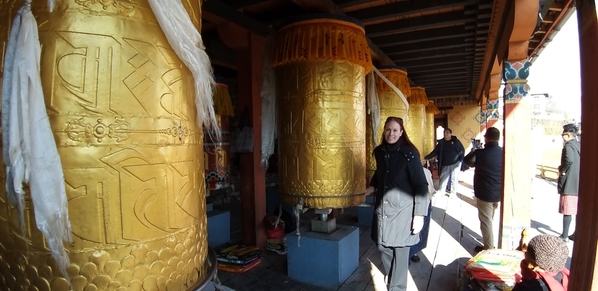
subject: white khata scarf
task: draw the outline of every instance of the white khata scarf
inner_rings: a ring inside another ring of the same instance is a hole
[[[195,81],[195,103],[197,111],[197,124],[201,128],[202,124],[211,132],[220,135],[220,132],[215,115],[212,96],[216,85],[214,79],[210,60],[207,54],[200,34],[192,22],[189,15],[186,11],[180,0],[148,0],[156,18],[170,45],[178,56],[192,73]]]
[[[66,269],[70,263],[69,257],[64,248],[63,241],[72,241],[63,171],[46,110],[40,75],[40,45],[36,20],[32,14],[29,0],[19,10],[13,22],[8,41],[5,59],[2,92],[2,119],[3,155],[7,174],[6,187],[9,202],[17,208],[21,228],[24,229],[24,183],[28,183],[34,210],[36,225],[45,237],[51,253],[63,275],[68,279]]]

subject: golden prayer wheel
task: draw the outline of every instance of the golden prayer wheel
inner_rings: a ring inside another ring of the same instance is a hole
[[[32,11],[38,23],[41,46],[41,77],[48,115],[63,168],[74,243],[65,245],[71,263],[67,270],[72,286],[60,273],[46,246],[43,236],[36,226],[30,198],[26,198],[25,222],[26,233],[21,233],[14,208],[7,203],[5,190],[0,192],[0,284],[9,290],[129,290],[181,290],[194,289],[205,283],[213,269],[208,258],[203,157],[203,132],[196,122],[193,77],[171,48],[164,35],[147,0],[124,1],[60,0],[51,14],[43,1],[33,1]],[[0,18],[9,24],[23,1],[1,1]],[[198,28],[200,21],[200,1],[184,2]],[[6,45],[8,28],[4,26],[0,33],[0,40]]]
[[[434,150],[436,143],[435,131],[434,116],[440,112],[435,105],[433,101],[428,101],[428,104],[425,109],[426,115],[425,132],[423,149],[422,156],[426,155],[430,153]]]
[[[217,114],[216,117],[220,131],[220,137],[214,134],[210,135],[208,131],[204,133],[204,151],[206,190],[216,190],[226,188],[230,186],[230,137],[228,116]]]
[[[382,142],[385,121],[388,117],[393,116],[404,118],[408,117],[408,106],[394,90],[381,78],[376,73],[375,78],[376,88],[379,100],[380,112],[380,122],[374,137],[373,134],[372,121],[369,115],[367,118],[366,133],[366,154],[367,176],[368,182],[374,173],[376,168],[376,162],[372,154],[375,147],[374,139],[378,145]],[[379,69],[382,75],[405,95],[405,97],[411,94],[411,89],[406,70],[396,67],[384,66]]]
[[[410,107],[408,113],[409,118],[405,125],[408,134],[410,139],[420,153],[420,156],[427,154],[423,152],[424,148],[425,125],[426,121],[426,113],[425,108],[428,104],[428,100],[424,88],[420,87],[411,87],[411,95],[408,99]]]
[[[233,109],[229,94],[228,87],[223,80],[217,79],[217,86],[213,98],[216,117],[220,130],[220,136],[209,132],[204,131],[204,156],[206,180],[206,184],[207,190],[216,190],[226,188],[230,186],[230,144],[229,117],[234,115]]]
[[[278,116],[279,195],[283,203],[294,205],[300,203],[311,208],[343,208],[358,205],[364,202],[365,176],[365,76],[372,68],[369,50],[363,27],[351,18],[336,16],[305,17],[283,26],[278,32],[272,55],[272,65],[276,68]]]

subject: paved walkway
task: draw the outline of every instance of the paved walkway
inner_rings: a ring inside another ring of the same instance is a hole
[[[428,245],[420,255],[421,259],[420,263],[412,263],[409,268],[410,275],[408,291],[450,291],[457,290],[458,280],[464,265],[474,255],[473,248],[482,243],[472,187],[473,169],[461,174],[458,195],[451,197],[440,195],[433,198],[433,206]],[[219,273],[219,277],[224,285],[236,290],[308,290],[312,291],[331,290],[364,290],[372,291],[385,290],[379,255],[374,244],[369,237],[370,226],[360,225],[360,260],[358,269],[338,288],[327,289],[295,281],[286,274],[286,256],[265,253],[262,264],[244,274]],[[562,228],[562,216],[558,212],[558,196],[555,183],[540,179],[534,179],[531,210],[532,224],[532,235],[542,233],[559,235]],[[358,225],[354,210],[345,210],[342,224]],[[574,242],[569,242],[570,251]],[[233,225],[237,224],[231,216]]]

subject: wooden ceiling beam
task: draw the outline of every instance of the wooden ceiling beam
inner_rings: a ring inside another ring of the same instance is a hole
[[[423,42],[427,41],[451,39],[456,38],[471,37],[475,37],[475,30],[471,29],[467,29],[463,26],[452,26],[454,27],[449,27],[430,29],[422,31],[417,31],[390,35],[378,37],[370,37],[374,42],[378,43],[380,47],[385,47],[389,46]]]
[[[211,0],[209,1],[204,1],[202,4],[202,17],[210,17],[210,14],[216,17],[236,24],[254,33],[265,37],[275,32],[268,26],[261,23],[253,18],[246,15],[240,12],[234,8],[218,0]]]
[[[301,7],[305,10],[311,12],[325,13],[342,14],[341,10],[334,2],[327,0],[292,0],[292,2]]]
[[[346,15],[359,19],[365,23],[373,21],[405,16],[418,13],[425,13],[442,9],[460,7],[470,5],[477,3],[475,0],[447,0],[441,1],[420,0],[416,1],[402,1],[355,11],[348,13]],[[437,5],[433,5],[433,1],[435,3],[441,2],[443,4]]]
[[[338,0],[334,2],[337,3],[338,7],[342,8],[341,9],[359,5],[371,2],[371,0]]]
[[[417,84],[428,84],[428,86],[433,86],[431,87],[442,85],[443,88],[448,86],[461,87],[469,87],[470,78],[462,78],[458,79],[441,79],[437,80],[413,79],[413,81]]]
[[[369,37],[377,37],[392,34],[412,32],[427,29],[451,25],[459,25],[469,23],[475,23],[476,19],[475,15],[468,17],[464,16],[463,11],[455,11],[451,12],[432,15],[427,15],[415,18],[409,18],[377,24],[369,25],[366,26],[367,33]]]
[[[408,71],[413,68],[432,67],[436,67],[442,65],[448,65],[452,64],[465,65],[469,67],[473,66],[473,60],[468,60],[467,58],[459,57],[455,57],[449,58],[439,60],[436,62],[426,61],[428,62],[414,62],[414,61],[403,63],[397,63],[400,67],[405,67]],[[393,61],[397,61],[393,59]]]
[[[474,41],[465,43],[463,39],[454,38],[456,39],[437,40],[431,41],[425,41],[403,45],[399,45],[388,47],[383,47],[383,50],[390,56],[399,56],[403,54],[415,52],[436,51],[457,48],[474,47]]]
[[[435,56],[441,56],[454,54],[467,52],[471,54],[475,51],[473,47],[467,46],[457,46],[449,48],[432,49],[420,51],[415,50],[410,52],[398,51],[388,55],[393,55],[404,59],[419,58],[427,58]]]
[[[432,55],[416,56],[412,56],[407,58],[403,56],[400,58],[392,58],[394,59],[396,63],[403,64],[412,61],[422,61],[426,62],[448,58],[470,56],[472,52],[452,52],[454,53],[436,54]]]
[[[414,74],[414,75],[426,73],[437,73],[439,74],[446,71],[451,72],[460,71],[464,72],[471,68],[468,66],[463,65],[459,66],[454,65],[450,64],[452,65],[440,65],[430,68],[418,68],[408,69],[408,75]]]
[[[467,78],[471,78],[473,76],[469,73],[460,73],[462,72],[457,73],[454,71],[450,72],[446,72],[438,74],[409,74],[409,77],[413,79],[414,80],[427,80],[425,81],[431,80],[429,81],[434,80],[439,79],[437,80],[459,78],[463,79]]]

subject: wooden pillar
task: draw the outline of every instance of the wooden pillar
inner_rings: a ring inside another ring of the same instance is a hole
[[[522,230],[529,227],[531,223],[531,186],[533,175],[531,168],[532,159],[531,136],[531,118],[532,106],[530,98],[526,98],[529,91],[527,80],[531,64],[527,58],[528,40],[535,26],[539,4],[537,0],[516,0],[514,6],[513,29],[509,41],[508,55],[507,59],[503,64],[503,77],[506,83],[503,95],[504,101],[504,123],[503,138],[504,142],[503,179],[503,197],[500,210],[501,216],[499,235],[499,248],[508,249],[513,249],[517,248]]]
[[[499,100],[497,99],[495,100],[488,100],[486,106],[486,128],[491,127],[503,127],[498,125],[498,124],[501,120],[501,119],[498,108]]]
[[[240,166],[241,184],[240,191],[241,201],[242,243],[250,245],[255,245],[263,249],[266,249],[266,235],[262,221],[266,213],[266,202],[265,169],[260,163],[261,159],[261,100],[260,93],[262,57],[265,46],[265,39],[249,32],[245,31],[243,33],[232,37],[246,37],[248,45],[238,51],[238,112],[241,113],[246,107],[251,114],[251,124],[253,128],[253,153],[240,153]]]
[[[595,168],[598,161],[598,137],[597,133],[598,123],[595,112],[598,107],[598,64],[598,27],[595,2],[591,0],[576,0],[579,30],[581,83],[582,132],[581,147],[581,169],[577,221],[571,268],[571,277],[569,283],[569,290],[598,290],[598,284],[596,276],[598,270],[596,262],[598,230],[598,183],[598,173]]]
[[[505,249],[514,249],[518,247],[522,229],[530,227],[531,217],[531,195],[533,174],[530,167],[532,160],[531,121],[532,107],[531,100],[527,97],[529,89],[526,79],[528,75],[525,71],[532,64],[526,59],[521,60],[505,62],[505,71],[511,70],[510,74],[505,73],[505,79],[506,83],[504,96],[504,159],[503,163],[504,173],[503,182],[504,188],[501,206],[501,218],[499,247]],[[515,76],[512,79],[506,76]]]
[[[496,127],[501,118],[499,114],[499,96],[498,92],[500,88],[502,80],[502,64],[500,64],[497,58],[495,58],[491,72],[489,80],[489,84],[487,100],[486,107],[486,128],[491,127]]]

